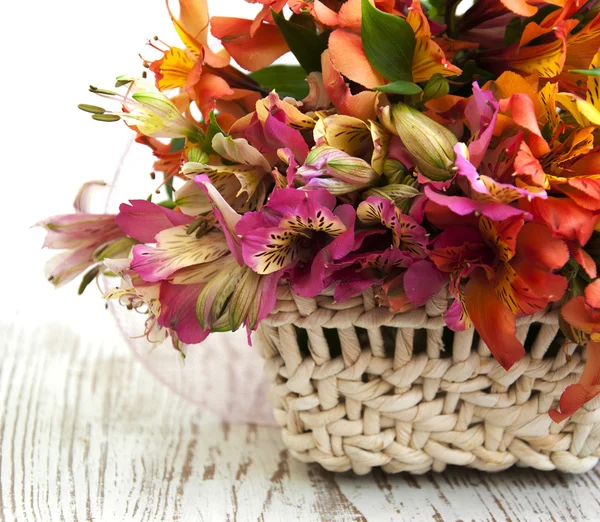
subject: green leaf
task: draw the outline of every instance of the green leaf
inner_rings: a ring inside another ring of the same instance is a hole
[[[158,205],[169,209],[174,209],[176,206],[175,202],[171,200],[166,200],[159,202]]]
[[[374,88],[374,90],[386,93],[393,94],[415,95],[423,91],[420,86],[410,81],[398,80],[392,83]]]
[[[285,19],[284,16],[271,9],[272,16],[276,24],[287,43],[290,49],[304,70],[308,73],[315,71],[321,72],[321,54],[327,49],[328,36],[328,32],[319,35],[303,26],[297,25]]]
[[[184,149],[186,140],[185,138],[175,138],[171,140],[170,154],[171,153],[179,152]]]
[[[569,70],[569,72],[579,74],[585,75],[587,76],[600,77],[600,67],[596,67],[598,68],[588,69],[581,69]]]
[[[306,80],[306,72],[302,67],[293,65],[273,65],[249,74],[249,76],[263,86],[271,90],[275,90],[280,96],[289,96],[299,100],[305,98],[309,92],[309,86]]]
[[[412,82],[412,62],[416,44],[414,32],[406,20],[398,16],[385,13],[379,10],[367,0],[362,0],[362,21],[361,34],[364,51],[370,63],[387,79],[392,82],[399,80],[407,82]]]
[[[215,114],[212,109],[209,115],[209,121],[206,132],[205,136],[205,140],[203,149],[206,153],[211,154],[215,152],[212,148],[212,141],[215,135],[220,134],[226,135],[226,134],[217,122]]]
[[[171,142],[170,152],[172,153],[179,152],[183,150],[185,146],[186,140],[185,138],[173,138]],[[164,184],[167,196],[169,200],[173,200],[173,185],[174,175],[167,179],[167,175],[165,172],[164,176],[165,182]]]

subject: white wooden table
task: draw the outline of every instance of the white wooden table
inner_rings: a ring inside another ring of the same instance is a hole
[[[117,337],[109,333],[111,318],[102,316],[94,327],[80,331],[54,319],[30,321],[30,315],[10,313],[0,323],[0,518],[5,521],[196,521],[399,521],[509,521],[600,520],[600,468],[580,477],[518,469],[492,475],[469,470],[452,469],[440,475],[430,474],[419,477],[376,473],[363,477],[337,475],[293,461],[284,449],[277,429],[224,423],[214,415],[199,411],[152,378]]]

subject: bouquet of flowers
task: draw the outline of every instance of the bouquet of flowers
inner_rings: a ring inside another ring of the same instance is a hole
[[[579,382],[567,387],[551,417],[559,423],[600,392],[600,224],[600,3],[570,0],[478,0],[465,11],[457,0],[246,0],[261,5],[255,20],[208,16],[206,0],[179,0],[178,14],[168,11],[181,41],[170,46],[156,37],[147,44],[154,58],[142,60],[146,71],[139,77],[119,76],[114,90],[92,87],[89,91],[108,101],[104,106],[84,104],[79,107],[101,122],[123,121],[155,155],[154,171],[163,176],[154,193],[122,204],[117,215],[88,214],[76,200],[76,213],[42,220],[48,232],[45,247],[64,250],[47,265],[48,280],[57,287],[83,274],[80,291],[101,274],[116,281],[106,296],[146,316],[146,338],[155,343],[169,337],[181,353],[213,332],[256,329],[276,306],[278,287],[287,286],[298,296],[315,297],[328,290],[339,304],[371,289],[378,305],[398,314],[423,306],[442,291],[451,296],[444,322],[454,332],[474,327],[499,363],[507,370],[526,354],[516,334],[516,319],[557,306],[565,338],[587,348],[587,361]],[[296,57],[298,65],[272,64],[288,51]],[[208,31],[223,44],[219,52],[208,47]]]

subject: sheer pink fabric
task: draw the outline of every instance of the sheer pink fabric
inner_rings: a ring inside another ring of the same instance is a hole
[[[172,347],[169,340],[159,345],[150,344],[145,338],[138,337],[144,330],[144,317],[112,302],[109,306],[127,343],[136,357],[152,375],[181,396],[202,408],[217,414],[229,422],[275,425],[273,414],[267,398],[268,385],[262,371],[263,362],[253,348],[248,345],[245,331],[212,335],[202,344],[188,347],[185,363]],[[157,183],[143,176],[144,171],[148,171],[152,161],[145,148],[129,142],[120,161],[111,186],[106,206],[108,212],[117,212],[119,204],[133,198],[144,198],[156,188]],[[104,286],[112,286],[115,282],[107,280]],[[154,196],[158,202],[161,196]]]

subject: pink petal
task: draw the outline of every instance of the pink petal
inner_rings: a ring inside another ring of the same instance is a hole
[[[345,232],[336,237],[331,243],[318,252],[314,259],[310,268],[310,271],[306,270],[302,272],[296,271],[292,276],[292,285],[295,291],[299,294],[306,297],[313,297],[319,294],[324,288],[324,282],[327,267],[335,261],[342,259],[351,252],[354,242],[354,227],[356,215],[352,205],[343,205],[335,209],[335,214],[342,222],[346,228]]]
[[[457,297],[452,304],[444,314],[446,324],[452,331],[463,331],[470,327],[471,323],[467,313],[466,312],[460,299]]]
[[[309,147],[299,131],[288,126],[271,114],[269,114],[263,128],[265,138],[273,153],[279,149],[284,148],[290,149],[298,162],[303,163],[309,152]]]
[[[194,179],[205,191],[213,206],[213,211],[219,223],[224,234],[231,253],[241,266],[243,264],[241,251],[236,233],[236,227],[241,217],[225,200],[211,182],[207,175],[197,175]]]
[[[448,276],[439,271],[432,262],[424,260],[419,260],[408,267],[404,280],[404,286],[406,294],[411,301],[416,306],[422,306],[441,291],[448,282]]]
[[[187,344],[196,344],[202,342],[211,332],[202,329],[196,316],[196,302],[204,285],[176,285],[166,282],[162,282],[160,290],[160,296],[161,310],[158,319],[158,324],[163,327],[169,328],[175,331],[181,341]]]
[[[125,234],[143,243],[154,243],[156,235],[163,230],[179,225],[191,224],[193,218],[180,213],[145,200],[130,200],[129,205],[125,203],[121,204],[119,208],[119,213],[114,220]]]
[[[453,212],[462,216],[478,213],[486,216],[495,221],[501,221],[513,216],[522,215],[530,220],[530,214],[524,211],[504,203],[477,201],[465,197],[457,196],[446,196],[436,192],[427,185],[424,189],[426,196],[432,201],[437,204],[448,208]]]
[[[122,236],[120,229],[115,223],[115,215],[77,213],[55,216],[38,222],[35,226],[41,226],[47,230],[47,235],[43,246],[52,249],[70,249],[96,245]]]
[[[467,180],[471,188],[474,192],[472,195],[478,200],[484,199],[488,200],[493,199],[498,203],[511,203],[516,200],[521,198],[525,198],[529,200],[536,198],[547,199],[547,194],[544,190],[532,191],[510,184],[500,183],[489,177],[480,175],[473,164],[464,155],[464,145],[460,144],[455,145],[457,174]],[[488,181],[488,186],[483,180]],[[477,197],[478,194],[482,196]]]
[[[475,167],[479,166],[490,144],[496,124],[498,115],[499,105],[495,100],[491,91],[482,91],[475,81],[473,84],[473,97],[466,107],[465,112],[471,134],[478,136],[468,146],[471,161]]]

